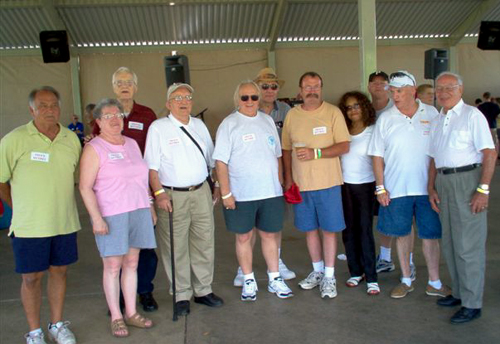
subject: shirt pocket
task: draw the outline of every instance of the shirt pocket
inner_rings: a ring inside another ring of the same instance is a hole
[[[458,149],[461,150],[466,148],[469,146],[470,138],[471,135],[469,131],[466,131],[456,130],[451,132],[450,137],[450,147],[454,149]]]

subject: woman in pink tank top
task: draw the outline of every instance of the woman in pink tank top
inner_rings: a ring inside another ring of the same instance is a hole
[[[111,316],[111,332],[114,337],[126,337],[129,333],[127,325],[143,328],[153,327],[153,322],[136,312],[137,266],[140,248],[156,248],[153,225],[156,220],[156,215],[150,203],[148,180],[148,168],[135,141],[122,135],[123,125],[123,109],[120,103],[113,99],[103,99],[94,109],[94,117],[101,130],[100,135],[85,145],[80,164],[80,192],[90,216],[96,241],[104,265],[103,285]],[[120,284],[120,269],[122,270],[121,287],[125,302],[125,315],[121,312],[119,304]]]

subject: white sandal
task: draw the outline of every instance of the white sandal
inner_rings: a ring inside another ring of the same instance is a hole
[[[359,276],[357,277],[353,277],[349,278],[346,282],[346,286],[349,287],[357,287],[359,284],[364,278],[363,276]]]
[[[372,283],[367,283],[367,294],[371,296],[377,295],[380,294],[380,288],[377,282],[370,282]]]

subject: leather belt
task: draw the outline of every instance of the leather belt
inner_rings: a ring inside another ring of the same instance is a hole
[[[480,163],[477,163],[469,165],[453,168],[439,168],[438,167],[437,172],[444,175],[457,173],[470,171],[475,169],[478,167],[482,166],[482,164]]]
[[[205,182],[200,183],[200,184],[187,187],[174,187],[162,185],[164,189],[165,188],[168,189],[172,189],[175,191],[179,191],[183,192],[194,191],[200,188],[204,183]]]

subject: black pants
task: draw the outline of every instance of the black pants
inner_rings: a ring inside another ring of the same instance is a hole
[[[346,228],[342,233],[342,237],[346,252],[349,271],[352,277],[362,276],[364,273],[367,282],[377,282],[375,246],[372,226],[376,199],[374,194],[375,186],[375,182],[361,184],[351,184],[345,183],[342,187],[342,196],[344,215],[346,224]]]
[[[137,276],[138,280],[137,285],[137,293],[142,294],[154,291],[154,286],[152,282],[155,278],[158,262],[158,258],[154,249],[141,249],[140,252],[137,271]]]

